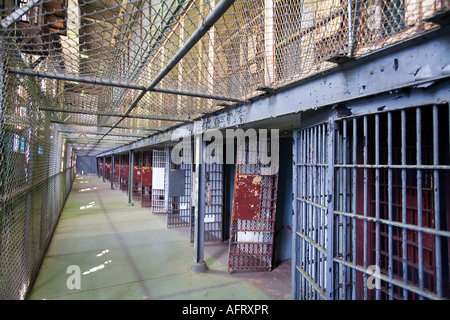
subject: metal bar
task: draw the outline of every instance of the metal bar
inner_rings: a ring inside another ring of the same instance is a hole
[[[343,216],[343,220],[342,241],[343,241],[342,248],[342,256],[344,261],[347,261],[347,249],[348,251],[347,244],[348,239],[347,230],[347,217]],[[345,165],[347,162],[347,120],[343,120],[342,139],[342,161]],[[347,169],[343,167],[342,185],[343,203],[342,201],[343,206],[342,206],[344,210],[348,210],[347,185]],[[343,284],[342,299],[347,301],[347,267],[343,265],[342,276],[342,286]]]
[[[300,255],[298,262],[298,266],[306,271],[306,263],[307,261],[306,256],[306,252],[307,248],[304,240],[300,240],[301,247],[299,251]],[[301,141],[302,147],[300,153],[300,155],[302,162],[306,162],[307,152],[308,149],[306,148],[307,142],[307,135],[305,130],[301,130]],[[302,166],[302,179],[301,194],[302,198],[306,199],[307,195],[307,179],[306,181],[307,173],[307,168]],[[301,232],[305,234],[307,229],[306,227],[307,205],[305,202],[302,202],[301,219]],[[302,299],[306,297],[305,277],[301,276]]]
[[[385,164],[387,165],[381,164],[378,165],[374,164],[358,164],[354,165],[336,164],[335,166],[338,168],[352,168],[375,169],[401,169],[408,168],[406,169],[427,170],[448,170],[450,169],[450,165],[436,165],[438,166],[430,165],[422,165],[424,164],[416,165],[393,165]],[[326,165],[321,165],[324,166]]]
[[[388,260],[388,275],[391,280],[393,277],[393,230],[392,225],[388,225],[388,251],[389,255]],[[388,156],[387,164],[392,166],[392,147],[393,149],[392,140],[393,133],[392,126],[392,113],[388,111],[387,116],[388,131],[387,134]],[[391,221],[393,220],[393,190],[392,185],[393,173],[391,167],[388,170],[388,220]],[[389,281],[389,299],[393,301],[393,285]]]
[[[363,150],[363,163],[366,165],[368,162],[368,125],[367,120],[368,120],[367,116],[363,116],[363,137],[364,141]],[[363,264],[364,268],[368,268],[368,227],[367,220],[364,220],[363,233]],[[363,211],[364,217],[368,217],[368,169],[364,167],[364,171],[363,202]],[[367,300],[367,274],[363,273],[364,289],[364,300]]]
[[[375,171],[375,216],[378,220],[380,217],[380,170],[378,167]],[[377,166],[380,162],[380,143],[379,138],[380,140],[379,125],[379,114],[375,114],[375,163]],[[380,226],[379,222],[376,222],[375,227],[375,263],[377,270],[379,269],[380,255]],[[380,288],[376,286],[376,300],[380,300],[381,295]]]
[[[148,90],[145,86],[137,85],[121,82],[97,79],[77,77],[75,76],[69,76],[54,74],[40,72],[27,70],[23,70],[14,68],[10,68],[8,71],[9,73],[14,74],[30,76],[67,81],[97,85],[113,87],[117,87],[126,89],[139,90],[147,92],[152,92],[185,96],[215,100],[232,102],[236,103],[240,103],[244,104],[250,102],[247,100],[218,95],[206,94],[182,91],[168,89],[158,88],[153,88]]]
[[[356,212],[357,208],[357,197],[356,199],[357,191],[357,170],[354,166],[352,169],[352,212]],[[352,164],[356,166],[357,160],[356,152],[357,148],[357,118],[353,118],[352,154]],[[356,217],[352,217],[352,261],[355,265],[357,260],[356,257],[356,242],[357,238],[356,229]],[[356,300],[356,271],[354,268],[352,271],[352,300]]]
[[[13,23],[17,21],[25,14],[31,9],[38,4],[42,0],[29,0],[28,3],[21,7],[17,9],[7,17],[0,21],[2,22],[0,23],[2,28],[5,29],[9,28]]]
[[[334,261],[340,264],[344,264],[351,268],[356,272],[356,270],[366,275],[366,276],[369,274],[382,280],[404,289],[404,291],[408,291],[414,292],[427,298],[434,300],[440,300],[440,298],[434,294],[426,291],[422,291],[416,287],[407,284],[398,280],[392,279],[382,274],[378,274],[380,275],[369,273],[368,270],[360,266],[347,261],[344,261],[340,258],[335,257]]]
[[[195,191],[194,202],[195,207],[194,216],[194,264],[204,263],[204,219],[205,201],[204,203],[205,184],[204,180],[205,176],[205,166],[202,160],[203,151],[205,147],[206,142],[202,140],[201,134],[194,137],[195,149],[195,162],[194,193]]]
[[[438,234],[435,237],[435,253],[436,275],[436,292],[438,297],[442,298],[442,281],[441,276],[442,272],[441,249],[441,238]],[[441,225],[440,218],[440,199],[439,176],[439,171],[434,169],[433,174],[434,204],[434,222],[436,230],[440,230]],[[434,104],[433,109],[433,165],[439,165],[439,130],[438,126],[439,122],[438,106]]]
[[[59,130],[59,132],[69,134],[77,134],[96,135],[101,135],[104,133],[98,132],[89,132],[77,131],[63,130]],[[135,137],[140,138],[138,137],[143,137],[143,135],[124,134],[117,133],[119,134],[109,134],[109,136],[113,136],[128,137],[132,138]],[[81,136],[80,139],[82,139]]]
[[[75,122],[71,122],[55,120],[50,120],[51,123],[61,124],[65,125],[86,126],[101,127],[111,128],[112,126],[113,125],[101,124],[89,123]],[[162,132],[163,130],[154,129],[124,126],[118,126],[114,128],[116,129],[137,130],[147,131],[158,132]]]
[[[146,91],[141,92],[136,98],[125,113],[124,113],[122,118],[117,121],[114,126],[111,130],[116,126],[120,124],[131,111],[136,107],[139,102],[144,96],[146,92],[151,90],[155,88],[156,86],[175,66],[195,45],[209,30],[222,16],[231,6],[234,2],[234,0],[223,0],[218,3],[202,23],[172,58],[165,67],[153,80],[146,88]]]
[[[134,150],[130,150],[129,153],[129,164],[128,187],[128,204],[129,206],[133,206],[133,176],[134,156]]]
[[[117,87],[126,89],[141,90],[146,90],[145,86],[135,85],[127,83],[114,81],[104,80],[98,79],[86,78],[74,76],[69,76],[57,74],[53,74],[41,72],[27,70],[23,70],[15,68],[11,68],[7,71],[12,74],[31,76],[42,78],[54,79],[58,80],[75,82],[89,84],[106,86],[113,87]]]
[[[422,162],[422,146],[421,142],[422,138],[421,127],[421,108],[417,106],[416,111],[416,161],[419,166]],[[418,168],[417,173],[417,223],[420,228],[423,224],[423,212],[422,201],[423,203],[422,194],[422,170]],[[418,273],[419,279],[419,286],[422,292],[424,288],[423,273],[423,235],[421,231],[418,231],[418,259],[419,269]],[[421,301],[424,296],[420,296]]]
[[[406,126],[406,112],[403,108],[401,111],[401,164],[406,167],[406,133],[407,135]],[[408,281],[407,268],[407,229],[403,227],[402,232],[402,267],[403,283],[406,285]],[[405,226],[407,223],[407,212],[406,189],[406,180],[407,178],[406,173],[406,169],[402,167],[402,174],[401,172],[402,182],[402,222]],[[403,296],[404,300],[408,300],[408,292],[405,288],[403,291]]]
[[[297,226],[298,218],[298,199],[297,201],[298,193],[298,172],[302,169],[297,166],[298,157],[299,141],[299,131],[295,130],[293,132],[293,147],[292,151],[293,159],[292,169],[293,174],[292,179],[292,219],[292,230],[294,230],[292,238],[292,244],[291,283],[291,299],[294,300],[299,299],[297,292],[298,289],[297,282],[296,268],[298,256],[297,244],[298,224]]]
[[[327,214],[328,214],[327,221],[327,242],[326,246],[327,252],[327,257],[326,261],[327,265],[327,281],[326,288],[327,298],[331,300],[334,298],[334,293],[335,289],[333,285],[334,283],[334,266],[333,262],[334,254],[334,212],[334,173],[335,141],[334,119],[330,118],[328,126],[328,136],[327,143],[328,161],[329,165],[327,175],[327,199],[328,203]]]
[[[111,156],[111,171],[110,178],[111,186],[111,190],[114,190],[114,183],[115,167],[115,158],[114,154],[112,155]]]
[[[390,221],[386,219],[372,217],[368,216],[367,217],[353,213],[349,212],[345,212],[337,210],[333,210],[335,214],[343,215],[349,217],[354,217],[361,220],[370,222],[386,224],[391,226],[413,231],[419,232],[423,232],[444,237],[450,237],[450,231],[438,230],[434,228],[426,227],[421,227],[411,224],[400,222],[394,221]]]
[[[103,159],[103,171],[102,169],[103,182],[105,182],[106,172],[106,156],[104,156]]]
[[[215,100],[231,102],[245,104],[250,102],[247,100],[235,98],[228,97],[219,95],[215,95],[198,93],[194,93],[190,92],[173,90],[167,89],[158,88],[154,88],[148,91],[153,92],[169,94],[173,94],[176,95],[185,96]]]
[[[80,114],[97,116],[116,117],[120,118],[120,117],[140,119],[149,120],[156,120],[167,121],[178,122],[189,123],[193,120],[182,119],[163,117],[152,116],[130,115],[124,115],[111,113],[107,113],[95,112],[75,110],[61,109],[53,108],[39,107],[39,110],[44,111],[60,112],[65,113]],[[107,133],[104,134],[104,136],[108,135],[112,130],[116,128],[115,126],[111,126]]]

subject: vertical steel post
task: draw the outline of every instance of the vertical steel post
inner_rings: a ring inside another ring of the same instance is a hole
[[[104,156],[103,159],[103,171],[102,169],[103,182],[105,182],[106,174],[106,156]]]
[[[134,150],[130,150],[129,153],[129,168],[128,187],[128,204],[129,206],[133,206],[133,176],[134,156]]]
[[[327,210],[327,241],[326,248],[327,252],[326,263],[327,276],[326,291],[327,299],[331,300],[334,299],[334,266],[333,262],[334,254],[334,198],[334,175],[335,141],[334,143],[335,137],[334,118],[330,118],[328,125],[328,136],[327,143],[328,161],[327,184],[327,203],[328,201]]]
[[[111,190],[114,190],[114,182],[115,176],[114,178],[115,172],[115,158],[114,154],[112,155],[111,156],[111,172],[110,176],[111,182],[110,180],[111,184]]]
[[[401,111],[401,154],[402,174],[401,172],[402,180],[402,223],[407,225],[407,217],[406,184],[407,177],[406,170],[406,152],[407,154],[406,145],[406,133],[407,135],[406,126],[406,112],[403,108]],[[407,229],[402,227],[402,267],[403,282],[406,286],[408,279],[407,270]],[[403,297],[406,301],[408,298],[408,291],[405,286],[403,293]]]
[[[292,245],[291,282],[291,300],[299,299],[297,292],[299,288],[297,288],[296,270],[297,260],[297,222],[298,207],[297,209],[298,201],[297,202],[298,187],[298,176],[297,155],[299,137],[299,132],[294,130],[293,133],[293,161],[292,196],[292,234]]]
[[[422,169],[417,169],[417,225],[421,228],[423,225],[423,212],[422,185]],[[421,127],[421,108],[417,106],[416,111],[416,157],[417,165],[422,165],[422,146],[421,142],[422,138]],[[418,269],[419,287],[422,292],[424,289],[423,272],[424,268],[423,261],[423,235],[422,231],[418,231],[418,263],[419,271]],[[420,299],[423,300],[423,296],[420,296]]]
[[[388,170],[388,219],[390,222],[393,221],[393,172],[391,167],[392,163],[393,142],[392,137],[393,137],[392,118],[392,113],[388,112],[387,116],[388,124],[387,142],[388,146],[388,158],[387,163],[389,167]],[[390,279],[393,279],[393,272],[394,268],[393,263],[393,228],[391,224],[389,224],[388,229],[388,237],[389,235],[388,246],[389,257],[388,266],[388,275]],[[392,300],[394,295],[393,288],[393,284],[389,281],[389,299]]]
[[[352,162],[353,166],[352,171],[352,212],[355,213],[357,212],[357,171],[356,167],[357,161],[357,118],[353,118],[352,147]],[[356,241],[357,243],[357,224],[356,219],[354,216],[352,219],[352,260],[353,264],[357,265]],[[356,270],[354,267],[352,270],[352,300],[356,300]]]
[[[378,220],[380,217],[380,171],[379,167],[380,161],[380,143],[379,138],[380,140],[379,123],[379,114],[375,114],[375,165],[377,166],[375,170],[375,216],[377,220],[375,224],[375,264],[377,268],[379,268],[380,260],[380,224]],[[381,296],[380,288],[376,287],[376,300],[380,300]]]
[[[363,224],[363,232],[364,236],[363,241],[363,265],[364,269],[368,269],[368,223],[367,219],[364,219]],[[363,116],[363,137],[364,141],[363,148],[363,162],[365,166],[368,164],[368,120],[367,116]],[[368,170],[366,167],[362,170],[364,171],[363,204],[363,211],[364,217],[368,217]],[[367,300],[367,274],[363,272],[364,290],[364,300]]]
[[[194,214],[194,260],[190,271],[197,272],[206,272],[207,268],[206,262],[204,260],[204,238],[205,228],[204,224],[205,208],[205,165],[202,160],[204,150],[206,146],[206,142],[202,138],[201,134],[194,135],[195,168],[193,192],[194,196],[193,198]]]
[[[442,282],[441,275],[442,271],[441,250],[441,237],[436,234],[435,237],[435,254],[436,276],[436,292],[438,297],[441,298],[442,296]],[[434,200],[434,222],[436,230],[440,230],[441,221],[440,220],[440,205],[439,170],[434,168],[433,173],[434,182],[433,180]],[[439,130],[438,125],[439,121],[438,110],[438,106],[434,104],[433,109],[433,165],[438,167],[439,163]]]

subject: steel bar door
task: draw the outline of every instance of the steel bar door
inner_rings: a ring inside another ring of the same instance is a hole
[[[168,183],[169,157],[169,149],[165,148],[164,150],[153,150],[153,157],[152,164],[153,162],[152,173],[152,213],[167,213],[168,203]]]
[[[205,169],[204,208],[205,206],[204,229],[204,242],[219,242],[223,241],[223,201],[224,197],[223,174],[223,164],[219,163],[214,163],[213,158],[222,158],[223,151],[216,148],[213,154],[209,155],[210,154],[205,155],[204,163]],[[192,218],[191,227],[191,242],[194,242],[194,221]]]
[[[259,160],[258,150],[254,149],[250,149],[249,144],[245,142],[245,146],[238,146],[238,150],[233,200],[233,206],[231,222],[228,258],[228,271],[239,270],[270,271],[272,267],[273,251],[273,245],[275,222],[278,180],[278,169],[276,174],[270,175],[263,175],[261,170],[262,166]],[[244,153],[240,152],[239,148],[245,148]],[[258,159],[252,163],[251,159]]]
[[[192,165],[190,164],[182,163],[179,165],[170,164],[173,166],[169,174],[169,185],[172,189],[172,186],[177,185],[178,192],[171,193],[169,189],[167,220],[167,227],[188,227],[191,223],[191,185]],[[174,178],[175,183],[171,183]]]
[[[329,165],[328,160],[329,137],[328,128],[329,124],[323,123],[294,133],[294,201],[293,206],[294,210],[293,225],[295,232],[293,236],[293,257],[292,266],[293,270],[292,283],[292,294],[294,299],[327,299],[327,267],[329,243],[328,232],[331,228],[329,224],[328,203],[328,197],[327,193]]]
[[[141,180],[142,184],[141,195],[141,207],[151,207],[151,202],[152,180],[152,156],[151,151],[144,151],[143,153],[142,172],[141,170],[142,175]]]

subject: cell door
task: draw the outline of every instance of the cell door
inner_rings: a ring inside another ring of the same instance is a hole
[[[152,155],[151,151],[144,151],[143,153],[142,172],[141,170],[142,175],[141,180],[142,185],[141,194],[141,207],[151,207],[152,182]]]
[[[191,222],[191,178],[192,164],[181,163],[179,166],[171,163],[171,169],[169,172],[169,187],[168,200],[167,223],[167,228],[178,227],[189,227]]]
[[[293,280],[295,284],[292,289],[293,298],[308,300],[326,299],[327,287],[327,251],[329,247],[328,236],[329,227],[327,186],[328,164],[328,122],[304,129],[294,133],[294,168],[293,172],[294,178],[294,208],[293,226],[294,230],[293,237],[295,236],[292,263],[295,271]]]
[[[152,161],[153,165],[152,170],[152,204],[151,208],[153,213],[167,213],[168,205],[168,181],[169,159],[169,148],[166,148],[162,150],[153,150],[153,156]]]
[[[262,166],[259,160],[258,150],[250,148],[248,142],[244,146],[238,146],[237,164],[236,166],[232,213],[228,257],[228,271],[239,270],[270,271],[272,267],[273,252],[277,194],[278,180],[278,169],[276,174],[270,175],[262,175]],[[245,148],[244,152],[239,152],[241,148]],[[258,159],[257,161],[249,161],[252,159]]]
[[[223,239],[223,202],[224,198],[223,173],[223,164],[217,163],[212,163],[212,156],[213,157],[221,158],[221,154],[215,154],[222,151],[216,148],[213,154],[209,155],[205,155],[205,157],[211,157],[211,158],[205,158],[205,198],[205,211],[204,226],[205,230],[204,239],[205,242],[221,242]],[[193,242],[194,236],[194,219],[191,215],[191,242]]]

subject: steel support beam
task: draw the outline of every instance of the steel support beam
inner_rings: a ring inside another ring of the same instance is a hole
[[[103,182],[105,182],[106,174],[106,156],[103,156],[103,171],[102,169]]]
[[[114,183],[115,167],[115,157],[114,155],[115,154],[111,155],[111,173],[110,178],[111,186],[111,190],[114,190]]]
[[[130,150],[129,153],[129,168],[128,187],[128,204],[129,206],[133,206],[133,176],[134,156],[134,150]]]
[[[197,273],[202,272],[206,272],[207,268],[206,262],[204,260],[204,239],[205,227],[204,223],[205,213],[205,166],[202,160],[204,150],[206,146],[206,142],[202,140],[202,135],[196,135],[194,138],[195,168],[193,186],[193,199],[194,221],[194,260],[190,270]]]

